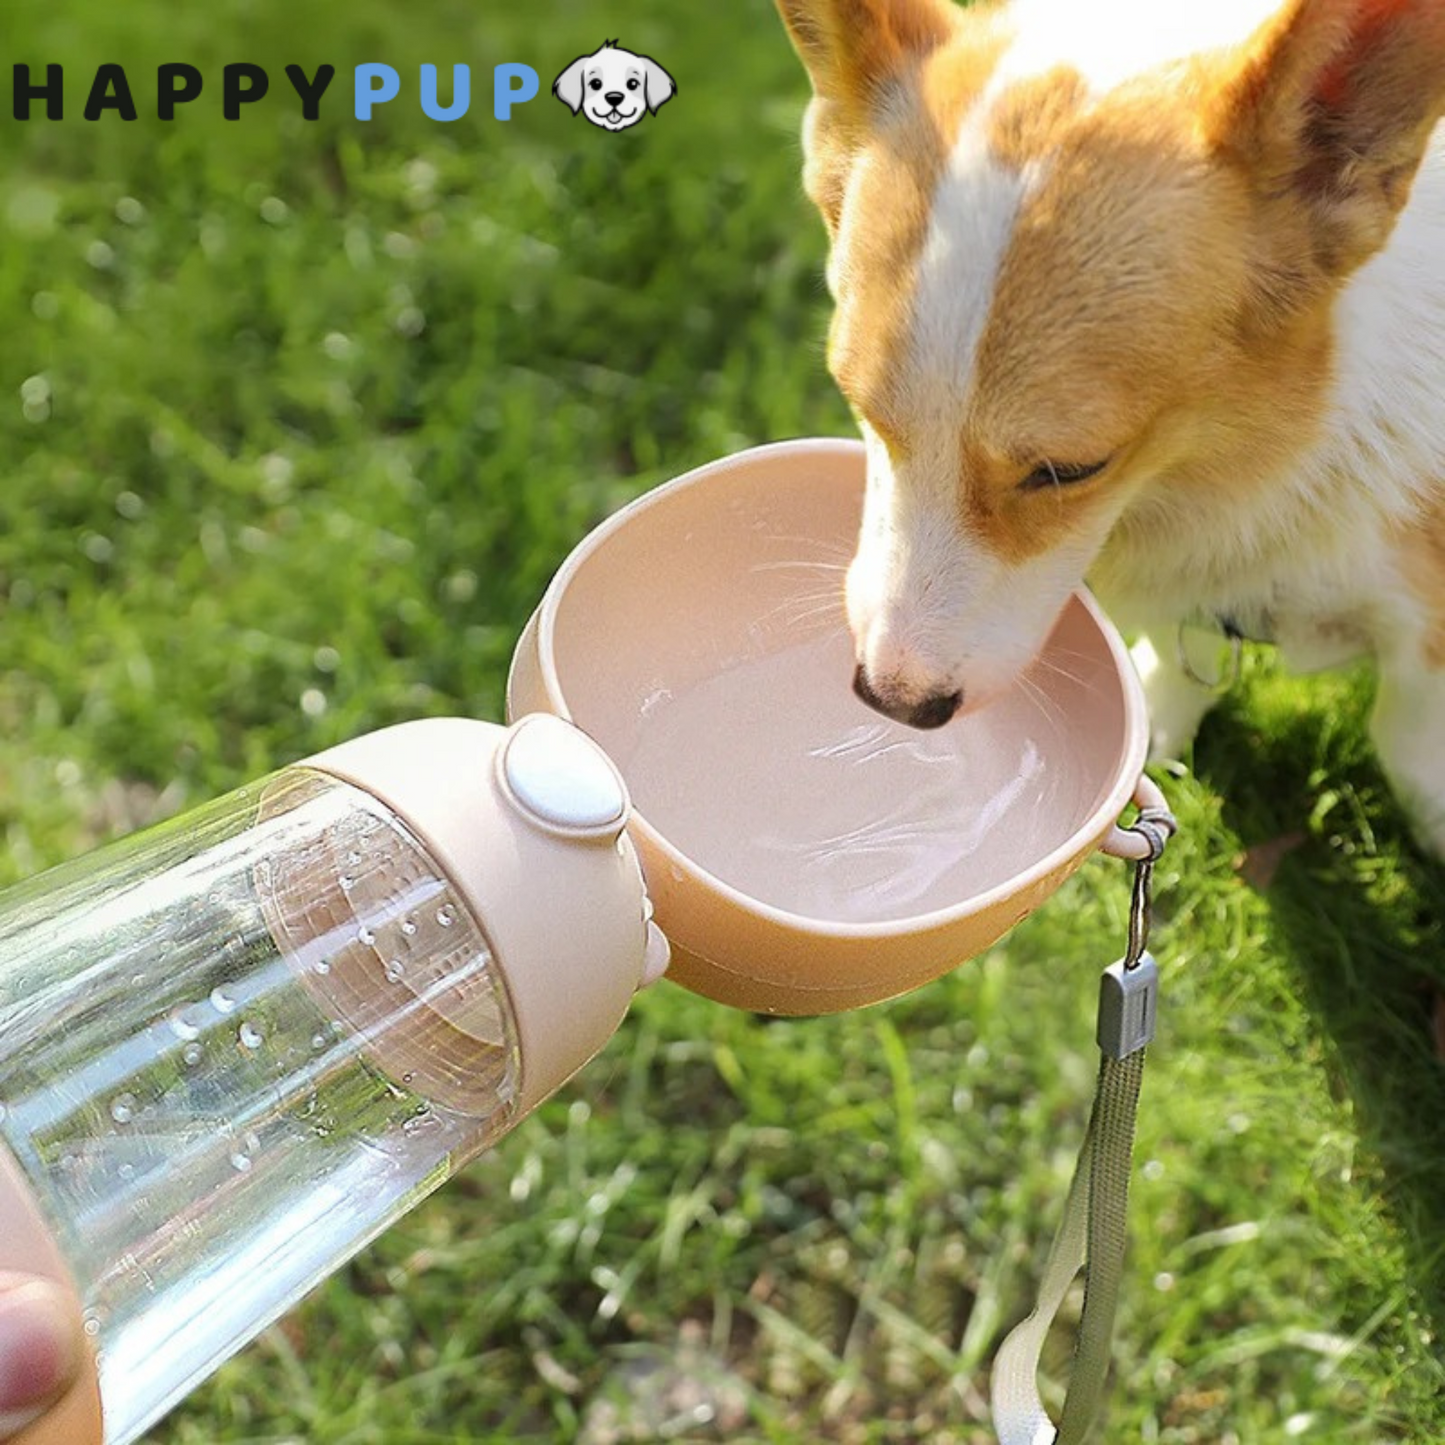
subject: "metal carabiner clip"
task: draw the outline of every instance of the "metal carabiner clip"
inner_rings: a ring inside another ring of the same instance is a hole
[[[1168,806],[1162,790],[1146,775],[1141,774],[1131,800],[1140,811],[1130,824],[1115,824],[1101,846],[1101,850],[1108,855],[1126,861],[1155,863],[1162,854],[1167,840],[1178,831],[1178,823]]]

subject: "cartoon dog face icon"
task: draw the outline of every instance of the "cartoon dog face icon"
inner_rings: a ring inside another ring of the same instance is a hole
[[[606,42],[595,52],[578,58],[562,71],[553,84],[553,93],[576,114],[580,110],[593,125],[614,132],[635,125],[645,113],[653,113],[676,93],[676,84],[666,70],[654,60],[619,47],[615,40]]]

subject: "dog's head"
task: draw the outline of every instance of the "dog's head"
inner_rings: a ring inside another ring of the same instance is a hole
[[[1034,656],[1111,533],[1206,487],[1224,491],[1284,463],[1324,409],[1331,368],[1333,303],[1345,281],[1391,235],[1445,96],[1445,5],[1438,0],[1284,0],[1221,0],[1167,7],[1154,0],[1019,0],[960,9],[944,0],[777,0],[815,90],[805,121],[805,185],[831,232],[829,366],[859,420],[868,449],[868,479],[861,538],[846,584],[861,694],[892,717],[929,727],[999,694]]]
[[[653,113],[676,93],[676,84],[666,70],[651,58],[619,48],[615,40],[606,42],[595,52],[578,58],[563,70],[554,83],[552,92],[576,114],[580,111],[593,124],[612,132],[635,125],[646,114]]]

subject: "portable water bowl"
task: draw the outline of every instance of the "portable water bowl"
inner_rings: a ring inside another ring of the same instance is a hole
[[[1120,637],[1086,592],[1074,594],[1025,680],[999,701],[928,734],[880,718],[852,694],[853,649],[844,615],[843,576],[859,527],[866,471],[862,444],[841,440],[802,440],[758,447],[699,468],[642,496],[591,533],[562,565],[518,643],[508,684],[508,716],[550,712],[576,724],[616,763],[634,805],[627,831],[639,854],[656,921],[672,947],[669,978],[723,1003],[779,1014],[819,1014],[863,1006],[904,993],[978,954],[1048,898],[1096,850],[1140,856],[1115,820],[1140,788],[1148,738],[1144,698]]]

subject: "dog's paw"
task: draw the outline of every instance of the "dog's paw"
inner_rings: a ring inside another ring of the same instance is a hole
[[[1156,762],[1181,760],[1192,744],[1199,727],[1216,698],[1215,693],[1191,679],[1167,654],[1162,654],[1149,636],[1142,636],[1129,651],[1144,690],[1150,722],[1149,761]]]
[[[1412,669],[1382,671],[1370,727],[1380,764],[1406,814],[1416,840],[1424,850],[1445,863],[1445,759],[1438,745],[1445,719],[1445,678],[1420,665]]]
[[[1151,718],[1147,761],[1151,764],[1158,764],[1187,761],[1187,755],[1194,741],[1201,719],[1196,719],[1191,723],[1187,721],[1161,724]]]
[[[1382,756],[1381,761],[1392,792],[1400,807],[1415,843],[1424,853],[1445,864],[1445,795],[1440,778],[1403,774]]]
[[[1438,862],[1445,863],[1445,816],[1438,807],[1428,811],[1417,806],[1407,808],[1407,816],[1412,828],[1414,837],[1419,847]]]

